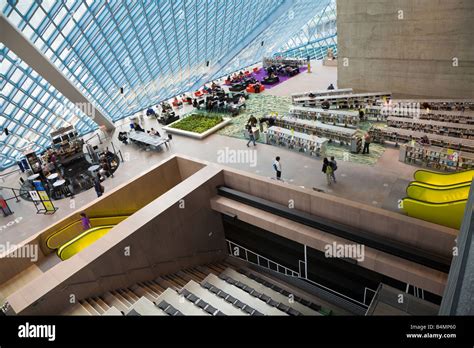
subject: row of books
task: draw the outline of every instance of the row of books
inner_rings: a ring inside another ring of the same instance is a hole
[[[325,156],[327,147],[328,139],[318,137],[283,128],[272,126],[267,130],[267,143],[274,145],[280,146],[316,157]]]
[[[470,169],[474,168],[474,153],[468,153],[445,148],[430,146],[424,146],[417,144],[409,143],[401,146],[400,151],[400,160],[407,163],[422,165],[428,167],[450,171]]]
[[[474,111],[468,110],[464,111],[454,110],[449,111],[447,110],[441,110],[423,109],[420,103],[401,105],[389,103],[390,104],[376,105],[367,105],[364,111],[369,118],[380,120],[385,120],[389,117],[400,117],[424,120],[428,120],[463,124],[474,125]]]
[[[293,105],[300,106],[309,106],[305,104],[313,104],[316,97],[326,96],[341,95],[345,95],[353,93],[352,88],[346,88],[344,89],[321,90],[310,91],[301,93],[295,93],[291,95]]]
[[[290,116],[301,119],[312,120],[335,125],[339,125],[345,127],[357,127],[360,119],[358,111],[331,110],[329,110],[318,108],[313,108],[297,106],[290,109]]]
[[[387,125],[390,127],[394,127],[398,128],[409,129],[417,131],[422,131],[428,133],[433,133],[455,137],[470,139],[470,138],[474,138],[474,125],[471,125],[455,123],[437,121],[425,120],[410,118],[396,117],[391,116],[387,118]]]
[[[305,120],[285,116],[277,119],[275,125],[289,129],[293,129],[296,131],[308,134],[314,134],[317,136],[327,138],[331,140],[337,141],[343,145],[349,145],[353,139],[357,137],[357,130],[355,129],[340,127],[332,125],[325,124],[319,121]]]
[[[474,153],[474,139],[469,139],[459,138],[437,134],[392,127],[386,127],[372,126],[369,132],[374,142],[384,143],[385,141],[389,141],[397,143],[407,143],[413,141],[420,141],[425,136],[427,137],[431,145],[443,148],[450,148],[459,151],[463,151],[471,153]]]

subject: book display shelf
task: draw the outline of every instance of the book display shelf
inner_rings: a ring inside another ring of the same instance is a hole
[[[401,117],[425,120],[429,120],[445,122],[468,124],[474,125],[474,111],[468,110],[460,111],[462,110],[441,110],[421,109],[421,105],[398,106],[391,104],[389,105],[370,105],[366,106],[365,114],[370,118],[368,119],[385,120],[390,116],[397,117]]]
[[[390,103],[393,107],[398,106],[402,108],[408,105],[411,105],[419,103],[422,109],[436,110],[455,111],[474,111],[474,99],[392,99]],[[385,102],[381,97],[378,104],[382,104]]]
[[[434,169],[453,172],[454,171],[465,170],[474,168],[474,153],[458,151],[452,149],[433,146],[423,146],[412,142],[407,144],[403,144],[400,148],[399,160],[406,163],[418,165]]]
[[[315,157],[325,157],[328,139],[291,130],[274,126],[267,129],[267,143],[273,145],[279,146]]]
[[[352,88],[348,88],[344,89],[324,90],[309,91],[302,93],[295,93],[291,95],[292,100],[292,104],[296,106],[312,106],[316,105],[315,100],[316,97],[326,96],[343,95],[352,94],[353,92]]]
[[[413,141],[419,141],[423,136],[427,136],[432,146],[437,146],[443,148],[448,148],[459,151],[474,153],[474,139],[466,139],[437,134],[398,128],[373,126],[369,131],[374,142],[383,143],[386,141],[395,142],[397,146],[400,143],[405,143]]]
[[[358,111],[350,111],[315,108],[303,107],[296,106],[290,109],[290,116],[301,119],[316,121],[322,121],[320,122],[345,127],[352,127],[357,128],[360,119]]]
[[[342,95],[324,96],[316,97],[314,102],[315,107],[322,107],[324,102],[328,102],[331,109],[356,109],[363,108],[367,105],[379,105],[384,103],[391,99],[391,92],[376,92],[374,93],[368,93],[348,94]]]
[[[438,121],[426,120],[412,118],[398,117],[391,116],[387,118],[387,126],[392,127],[420,131],[453,137],[468,139],[474,139],[474,125]]]

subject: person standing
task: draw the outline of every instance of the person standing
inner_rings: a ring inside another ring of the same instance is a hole
[[[97,196],[97,197],[101,197],[105,190],[103,185],[101,184],[100,175],[99,173],[98,173],[94,181],[94,186]]]
[[[249,145],[252,141],[253,143],[253,145],[256,146],[255,136],[253,132],[252,126],[251,125],[247,125],[246,128],[248,132],[249,136],[249,141],[247,143],[247,147],[249,147]]]
[[[81,213],[80,214],[81,218],[81,222],[84,232],[92,227],[91,224],[90,220],[87,215],[83,212]]]
[[[335,172],[337,169],[337,163],[334,157],[335,156],[331,156],[331,158],[329,162],[330,165],[332,170],[331,176],[335,184],[337,182],[335,176]]]
[[[330,185],[333,172],[332,167],[328,159],[326,157],[323,159],[323,163],[322,172],[326,174],[327,181],[328,185]]]
[[[365,137],[364,138],[364,145],[363,149],[362,154],[366,154],[365,153],[369,154],[369,148],[371,141],[371,137],[369,133],[366,133]]]
[[[278,155],[275,159],[275,161],[273,163],[273,167],[276,172],[276,178],[277,180],[281,180],[281,174],[282,170],[280,161],[280,157]]]

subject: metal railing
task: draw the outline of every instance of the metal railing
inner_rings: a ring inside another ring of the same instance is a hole
[[[300,278],[301,276],[300,272],[298,272],[269,259],[246,248],[236,243],[226,239],[230,255],[236,257],[234,256],[240,256],[240,249],[244,250],[245,260],[251,263],[256,264],[261,267],[265,268],[290,276]],[[249,260],[249,254],[257,258],[257,262],[253,262],[252,260]],[[276,270],[270,266],[275,264]],[[261,262],[261,259],[265,261],[267,265]],[[238,250],[238,255],[235,254],[237,250]],[[238,249],[234,249],[236,246]],[[281,268],[284,271],[280,271]]]
[[[229,255],[235,257],[242,259],[241,257],[235,255],[234,251],[235,251],[232,247],[233,245],[245,251],[245,260],[248,262],[281,274],[294,277],[308,282],[320,288],[333,295],[343,299],[348,302],[356,304],[366,309],[368,306],[365,299],[366,291],[374,291],[369,288],[365,288],[364,293],[364,303],[361,302],[350,297],[325,286],[312,280],[307,278],[307,274],[303,277],[301,272],[303,261],[299,260],[299,265],[300,271],[298,272],[269,259],[236,243],[226,239],[229,251]],[[257,257],[257,263],[256,263],[248,258],[249,254]],[[260,258],[264,260],[268,263],[268,267],[260,262]],[[276,265],[277,269],[270,268],[270,264]],[[284,269],[284,272],[280,271],[280,268]]]
[[[22,194],[26,194],[28,192],[25,190],[15,188],[7,187],[0,186],[0,189],[3,190],[11,190],[14,196],[9,198],[4,198],[5,202],[6,201],[13,199],[16,199],[16,202],[20,202],[19,196],[20,198]],[[18,194],[15,192],[18,191]]]
[[[21,171],[21,169],[17,168],[19,169],[12,170],[12,171],[1,174],[0,173],[0,178],[4,183],[5,181],[5,177],[6,177],[17,172]]]

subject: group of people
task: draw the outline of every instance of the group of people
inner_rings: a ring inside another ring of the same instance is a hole
[[[338,168],[337,163],[334,156],[331,156],[329,160],[326,156],[323,160],[322,172],[326,175],[328,185],[331,185],[331,182],[337,183],[335,173]],[[272,165],[273,169],[275,172],[275,176],[277,180],[281,180],[282,170],[281,157],[277,156],[274,161]]]

